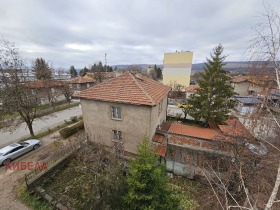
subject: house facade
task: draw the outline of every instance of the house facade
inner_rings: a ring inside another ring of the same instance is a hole
[[[68,82],[70,88],[74,94],[84,90],[94,85],[95,83],[94,79],[85,75],[86,76],[78,77],[77,77],[69,81]]]
[[[82,111],[84,118],[85,130],[89,139],[94,142],[101,143],[109,147],[117,147],[128,153],[136,154],[136,150],[137,146],[145,136],[152,139],[158,126],[166,120],[167,100],[167,96],[170,88],[146,77],[138,74],[124,73],[124,74],[106,82],[101,83],[81,92],[79,95],[81,102]]]
[[[33,80],[35,81],[26,82],[25,85],[30,91],[31,96],[32,95],[36,95],[39,101],[39,104],[43,105],[46,104],[50,104],[61,101],[66,100],[65,93],[65,88],[67,85],[67,83],[63,81],[49,80]]]
[[[233,78],[232,77],[231,84],[234,89],[234,92],[241,96],[246,96],[250,95],[257,96],[265,97],[268,95],[270,88],[271,90],[274,86],[274,82],[272,78],[264,76],[259,75],[257,76],[237,76]]]

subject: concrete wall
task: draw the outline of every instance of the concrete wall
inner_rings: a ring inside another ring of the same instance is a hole
[[[168,172],[172,172],[176,175],[184,176],[192,179],[195,175],[204,176],[205,172],[210,178],[213,174],[213,170],[208,170],[210,165],[217,173],[222,174],[227,171],[227,165],[230,159],[226,156],[214,154],[211,150],[206,150],[202,151],[195,149],[189,148],[183,145],[177,145],[168,143],[166,158],[166,168]],[[202,168],[204,168],[204,172],[201,171]]]
[[[167,94],[166,96],[161,102],[162,106],[160,114],[159,111],[159,107],[160,105],[155,106],[151,108],[150,128],[150,132],[149,137],[151,140],[154,135],[157,127],[157,126],[162,124],[163,121],[166,121],[167,107]]]
[[[243,96],[249,95],[248,91],[250,86],[250,83],[248,82],[241,82],[239,83],[232,83],[232,85],[234,88],[234,92],[235,92],[240,95]]]
[[[116,141],[113,140],[113,130],[117,130],[122,132],[122,140],[121,140],[124,150],[132,153],[136,153],[136,148],[139,142],[146,136],[151,139],[155,132],[158,123],[166,119],[167,100],[167,96],[163,101],[162,112],[158,116],[158,106],[153,107],[147,106],[141,106],[117,103],[105,102],[100,101],[88,100],[81,99],[81,104],[85,128],[87,134],[91,141],[98,142],[102,143],[108,146],[112,147]],[[111,119],[111,106],[121,107],[121,120]]]

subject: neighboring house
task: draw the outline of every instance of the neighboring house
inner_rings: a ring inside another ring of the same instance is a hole
[[[43,105],[44,104],[51,104],[55,102],[66,100],[64,93],[65,89],[65,85],[67,85],[66,83],[62,81],[50,80],[36,80],[34,81],[27,82],[26,81],[25,86],[30,89],[30,94],[35,95],[36,95],[39,100],[40,100],[39,103]]]
[[[98,142],[110,147],[121,149],[126,152],[136,154],[136,149],[138,144],[145,136],[151,139],[154,135],[157,127],[166,120],[167,98],[170,88],[153,80],[139,74],[125,73],[117,77],[106,82],[101,83],[83,91],[79,95],[80,98],[86,134],[91,141]]]
[[[258,98],[253,96],[246,96],[242,97],[240,96],[236,96],[235,98],[238,103],[237,104],[235,108],[237,110],[238,110],[241,115],[250,114],[252,114],[257,111],[260,107],[262,102],[263,101]]]
[[[119,73],[115,72],[87,72],[85,75],[91,78],[93,78],[96,83],[99,83],[107,81],[115,78],[120,75]]]
[[[253,136],[252,136],[238,119],[230,119],[226,121],[227,125],[219,125],[217,129],[204,128],[185,125],[177,123],[168,123],[166,122],[161,125],[153,138],[153,141],[155,152],[161,156],[166,162],[167,170],[177,175],[187,176],[188,178],[192,178],[196,175],[204,175],[204,173],[210,176],[212,171],[203,169],[205,165],[208,169],[210,165],[213,170],[222,174],[228,170],[227,166],[228,162],[233,161],[231,157],[234,157],[234,145],[238,145],[242,141],[252,153],[259,155],[263,155],[267,153],[266,148],[259,144]]]
[[[274,86],[274,81],[272,78],[265,76],[260,75],[258,76],[237,76],[232,78],[231,83],[232,87],[234,88],[234,92],[241,96],[249,96],[247,95],[259,96],[263,97],[267,96],[268,93],[270,89],[272,89]]]
[[[68,82],[70,88],[73,92],[74,94],[79,93],[79,92],[84,90],[94,85],[95,84],[95,80],[92,78],[86,75],[85,75],[81,77],[77,77],[73,79]]]
[[[199,85],[197,84],[193,84],[195,85],[191,85],[185,89],[186,95],[186,97],[187,99],[194,95],[195,95],[196,91],[199,87]]]
[[[119,75],[117,73],[113,72],[88,72],[80,76],[73,79],[68,82],[71,89],[73,90],[74,94],[76,94],[92,86],[102,82],[107,81],[111,79],[115,78]]]

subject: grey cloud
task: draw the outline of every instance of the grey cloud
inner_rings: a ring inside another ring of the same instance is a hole
[[[213,1],[159,0],[152,1],[144,0],[140,1],[122,0],[116,1],[112,0],[96,1],[87,0],[78,1],[70,0],[60,1],[50,0],[46,1],[40,0],[12,0],[1,0],[4,7],[0,7],[0,19],[1,35],[5,38],[14,42],[24,56],[31,58],[42,57],[53,62],[56,67],[68,67],[72,65],[83,67],[96,61],[104,61],[104,54],[108,53],[108,61],[109,65],[120,64],[149,63],[162,63],[163,53],[178,50],[194,50],[194,62],[204,62],[214,46],[221,42],[225,47],[225,53],[229,55],[227,60],[242,60],[242,56],[250,35],[250,27],[255,23],[257,12],[262,10],[262,0],[238,0],[229,2],[222,0]],[[270,4],[278,4],[276,0],[272,0]]]

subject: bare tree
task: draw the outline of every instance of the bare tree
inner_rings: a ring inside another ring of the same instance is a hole
[[[1,40],[0,57],[0,68],[2,79],[2,84],[0,90],[0,100],[2,104],[0,111],[0,119],[6,127],[10,127],[12,129],[20,125],[24,121],[27,125],[31,136],[34,136],[33,127],[32,125],[37,113],[38,99],[37,95],[34,91],[34,95],[24,84],[26,79],[26,74],[24,74],[24,64],[23,60],[20,56],[18,50],[13,43],[12,43],[3,39]],[[15,114],[15,113],[19,113],[19,117]]]
[[[260,19],[258,23],[252,28],[255,33],[255,37],[252,41],[248,51],[251,56],[251,60],[263,61],[261,67],[266,66],[270,66],[274,68],[275,74],[275,80],[277,84],[277,89],[280,90],[280,28],[280,18],[279,11],[274,10],[270,4],[264,1],[264,12],[260,14]],[[276,177],[274,186],[269,199],[265,206],[265,210],[271,209],[275,202],[276,196],[278,192],[280,184],[280,162],[276,166],[278,172]],[[269,108],[267,110],[271,116],[278,130],[280,129],[279,114],[272,113]],[[267,142],[271,146],[278,150],[278,157],[280,151],[276,145]],[[279,135],[277,140],[279,141]]]
[[[278,88],[280,91],[280,68],[279,64],[280,60],[280,17],[279,12],[274,10],[268,3],[264,2],[264,11],[265,12],[261,13],[259,22],[252,28],[255,33],[255,38],[251,40],[251,43],[248,49],[248,52],[251,58],[250,59],[254,61],[263,61],[262,64],[264,65],[268,65],[273,67],[275,71],[275,79],[277,83]]]

